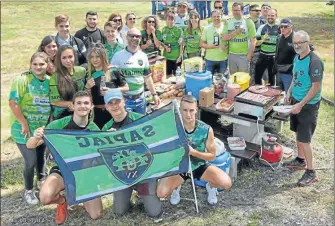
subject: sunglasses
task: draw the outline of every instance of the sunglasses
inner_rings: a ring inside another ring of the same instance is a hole
[[[128,18],[128,20],[132,20],[135,21],[137,19],[135,18]]]
[[[222,9],[224,7],[213,7],[216,9]]]
[[[148,23],[155,23],[155,21],[150,21],[152,20],[148,21],[146,22]]]
[[[285,29],[289,27],[287,25],[283,25],[279,27],[281,28],[285,28]]]
[[[112,19],[113,22],[122,22],[122,19]]]
[[[127,36],[132,39],[136,38],[139,39],[141,38],[141,35],[129,34]]]
[[[257,12],[261,12],[261,10],[252,10],[250,11]]]

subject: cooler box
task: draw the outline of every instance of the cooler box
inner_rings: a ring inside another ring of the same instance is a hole
[[[229,80],[230,84],[234,83],[236,76],[236,80],[237,84],[239,84],[241,88],[240,87],[240,92],[241,92],[249,88],[249,86],[250,78],[251,78],[249,74],[245,72],[237,72],[233,74],[231,74]]]
[[[216,166],[221,169],[229,175],[230,168],[231,166],[232,158],[230,153],[226,151],[226,152],[221,153],[219,156],[218,155],[214,161],[209,162],[210,165],[212,165]],[[194,179],[194,181],[197,186],[206,187],[206,184],[207,182],[200,180]],[[224,189],[218,189],[218,191],[222,191]]]
[[[185,73],[186,94],[188,94],[190,91],[194,97],[198,100],[199,100],[199,92],[204,88],[208,87],[212,87],[212,75],[210,71],[204,71],[206,72],[201,72]]]

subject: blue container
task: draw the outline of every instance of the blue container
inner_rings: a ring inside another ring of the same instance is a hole
[[[210,165],[212,165],[216,166],[221,169],[228,174],[229,174],[229,170],[231,165],[232,159],[231,160],[231,155],[228,151],[224,152],[218,156],[216,158],[214,161],[209,162]],[[194,179],[195,183],[197,186],[206,187],[206,183],[208,183],[202,180],[200,180]],[[218,189],[218,191],[222,191],[224,189]]]
[[[210,71],[207,71],[203,72],[191,72],[185,73],[185,79],[186,93],[187,95],[190,91],[194,97],[198,100],[199,100],[199,91],[204,88],[208,87],[212,87],[212,75]]]

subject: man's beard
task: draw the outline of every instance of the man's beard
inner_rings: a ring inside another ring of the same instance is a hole
[[[91,28],[93,28],[91,29],[96,28],[97,25],[95,24],[94,26],[90,26],[89,22],[88,24],[87,22],[87,27]]]

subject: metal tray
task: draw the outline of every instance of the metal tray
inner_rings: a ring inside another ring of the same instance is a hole
[[[258,106],[263,107],[267,106],[270,102],[276,99],[275,97],[271,97],[271,99],[265,103],[262,103],[254,101],[240,97],[239,96],[244,93],[247,92],[253,93],[252,92],[245,90],[245,91],[241,93],[236,96],[235,97],[235,101],[241,102],[254,105]],[[258,94],[256,95],[260,95],[262,94]]]

